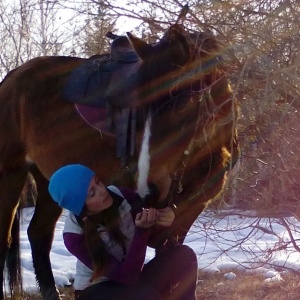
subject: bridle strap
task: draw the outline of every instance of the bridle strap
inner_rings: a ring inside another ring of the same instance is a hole
[[[176,205],[176,196],[182,193],[183,191],[183,186],[182,182],[186,169],[186,167],[188,163],[187,161],[194,149],[194,137],[193,137],[190,142],[188,149],[191,148],[191,150],[185,150],[181,158],[178,162],[177,166],[175,170],[171,175],[171,180],[172,178],[171,184],[166,200],[168,204],[168,206],[171,206]]]

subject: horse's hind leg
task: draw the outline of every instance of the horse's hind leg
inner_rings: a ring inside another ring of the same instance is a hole
[[[12,297],[14,300],[14,293],[17,293],[21,291],[21,277],[19,255],[19,227],[17,223],[17,218],[15,218],[19,202],[19,198],[27,176],[27,170],[24,166],[18,167],[15,164],[13,167],[9,167],[3,163],[0,175],[0,207],[1,205],[0,214],[0,279],[2,285],[0,291],[0,299],[3,299],[4,295],[3,290],[3,286],[4,276],[3,276],[5,261],[8,273],[9,285]]]
[[[52,244],[55,227],[55,225],[62,211],[56,203],[52,199],[48,192],[48,182],[36,167],[32,165],[30,172],[33,176],[36,182],[38,193],[38,197],[36,201],[36,208],[32,219],[28,228],[28,235],[31,246],[32,252],[33,263],[35,270],[36,277],[43,299],[48,300],[55,300],[60,299],[59,294],[55,286],[55,283],[51,267],[50,256],[50,252]]]

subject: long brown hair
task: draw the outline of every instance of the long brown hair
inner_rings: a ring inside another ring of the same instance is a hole
[[[90,216],[86,216],[86,210],[85,206],[81,215],[86,217],[83,227],[87,248],[90,256],[92,260],[94,269],[93,278],[96,278],[100,276],[104,273],[108,266],[108,260],[109,252],[105,243],[101,237],[101,232],[98,231],[99,225],[105,226],[105,231],[108,233],[109,237],[122,247],[124,254],[126,253],[126,247],[125,245],[127,237],[124,235],[120,229],[120,220],[119,207],[121,203],[124,199],[112,192],[108,189],[109,193],[113,199],[112,205],[108,208],[97,214]]]

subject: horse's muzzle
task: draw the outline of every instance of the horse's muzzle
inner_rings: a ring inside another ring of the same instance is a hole
[[[166,207],[166,202],[164,201],[159,201],[160,197],[160,192],[157,187],[154,183],[148,183],[149,193],[145,196],[143,200],[145,208],[146,207],[153,207],[157,209],[163,208]]]

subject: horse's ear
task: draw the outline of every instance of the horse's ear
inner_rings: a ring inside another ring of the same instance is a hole
[[[144,41],[132,35],[131,33],[127,32],[127,35],[129,40],[132,45],[132,46],[140,58],[143,60],[151,55],[153,49],[151,45],[148,44]]]

